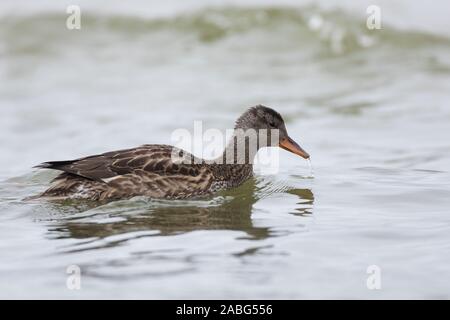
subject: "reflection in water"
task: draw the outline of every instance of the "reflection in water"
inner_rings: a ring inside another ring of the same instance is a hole
[[[135,233],[139,231],[147,231],[145,236],[154,235],[173,235],[196,230],[214,230],[212,229],[243,231],[247,234],[246,239],[260,240],[270,236],[270,227],[255,227],[251,220],[252,207],[257,200],[273,192],[268,191],[263,187],[257,186],[253,179],[240,187],[222,194],[209,201],[145,201],[139,200],[121,201],[86,210],[76,213],[68,214],[74,207],[74,203],[70,204],[70,209],[65,205],[57,205],[60,212],[64,211],[64,217],[57,220],[55,225],[49,230],[51,235],[59,239],[66,238],[85,239],[90,238],[98,239],[121,234],[134,233],[134,237],[142,236]],[[299,197],[296,207],[296,214],[301,216],[311,214],[314,197],[311,189],[289,189],[285,192]],[[129,239],[123,239],[107,244],[111,246]],[[86,209],[86,203],[77,210]]]
[[[306,216],[312,214],[313,208],[314,199],[314,195],[312,191],[309,189],[291,189],[287,191],[287,193],[292,194],[298,196],[300,201],[298,202],[294,212],[293,214],[301,216]]]

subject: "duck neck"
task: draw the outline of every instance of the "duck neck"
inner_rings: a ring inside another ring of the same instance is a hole
[[[253,166],[254,159],[258,151],[259,147],[259,142],[257,137],[252,137],[241,130],[240,129],[236,129],[224,150],[221,156],[216,159],[216,163],[226,165],[234,165]]]

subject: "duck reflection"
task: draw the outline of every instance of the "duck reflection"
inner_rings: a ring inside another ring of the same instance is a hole
[[[94,208],[93,214],[88,221],[82,216],[65,215],[64,219],[58,220],[57,224],[49,232],[59,238],[74,238],[78,239],[93,238],[104,238],[114,235],[140,231],[155,231],[154,235],[165,236],[183,233],[198,230],[226,230],[243,231],[247,234],[244,238],[257,240],[269,237],[271,232],[269,227],[258,227],[253,224],[251,216],[253,206],[257,200],[261,198],[261,187],[258,187],[255,180],[251,180],[238,188],[219,195],[221,200],[216,202],[183,202],[171,205],[163,202],[152,202],[139,206],[138,210],[127,205],[115,205],[113,209],[107,206],[100,211]],[[298,196],[299,200],[296,206],[294,215],[311,215],[314,196],[310,189],[291,189],[286,192]],[[108,218],[103,218],[108,210]]]
[[[300,216],[307,216],[312,214],[314,199],[314,195],[311,189],[291,189],[287,191],[287,193],[298,196],[300,202],[297,202],[297,205],[294,212],[292,212],[292,214]]]

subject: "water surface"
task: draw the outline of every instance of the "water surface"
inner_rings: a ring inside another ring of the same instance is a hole
[[[327,10],[312,6],[286,7],[223,7],[194,9],[160,17],[87,11],[80,32],[65,30],[65,12],[39,10],[32,14],[2,16],[0,32],[0,146],[0,296],[4,298],[414,298],[450,298],[450,168],[450,39],[443,33],[398,29],[386,24],[382,30],[366,30],[365,19],[341,10]],[[312,156],[315,178],[311,178],[307,161],[282,151],[277,175],[258,175],[237,189],[206,199],[191,201],[154,201],[142,198],[105,204],[26,202],[22,199],[44,190],[56,173],[30,169],[41,161],[73,158],[148,143],[170,143],[171,132],[178,128],[192,128],[194,120],[203,120],[206,127],[224,129],[231,127],[236,117],[248,106],[261,103],[274,107],[284,115],[289,132]],[[66,286],[68,265],[78,265],[82,271],[82,290],[69,290]],[[381,290],[369,290],[366,285],[368,267],[378,265],[382,275]]]

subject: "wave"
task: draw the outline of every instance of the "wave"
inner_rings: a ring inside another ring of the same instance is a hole
[[[20,50],[21,39],[33,39],[41,41],[43,45],[51,41],[75,40],[72,33],[78,32],[85,39],[97,39],[104,42],[101,38],[107,34],[130,40],[148,39],[162,34],[166,37],[173,36],[174,41],[197,42],[206,45],[236,37],[241,37],[245,40],[247,35],[252,34],[253,38],[259,39],[260,45],[284,45],[277,41],[281,38],[288,39],[291,45],[303,48],[318,47],[331,54],[340,55],[385,45],[408,49],[432,46],[450,46],[450,38],[422,32],[398,30],[383,24],[382,30],[367,30],[365,16],[356,17],[341,10],[326,10],[313,6],[300,8],[278,7],[244,8],[230,7],[215,9],[206,9],[166,18],[148,18],[126,15],[83,14],[81,18],[81,31],[69,31],[65,25],[66,14],[42,13],[30,16],[10,16],[1,18],[2,27],[0,34],[7,52]],[[13,49],[7,48],[19,44]]]

